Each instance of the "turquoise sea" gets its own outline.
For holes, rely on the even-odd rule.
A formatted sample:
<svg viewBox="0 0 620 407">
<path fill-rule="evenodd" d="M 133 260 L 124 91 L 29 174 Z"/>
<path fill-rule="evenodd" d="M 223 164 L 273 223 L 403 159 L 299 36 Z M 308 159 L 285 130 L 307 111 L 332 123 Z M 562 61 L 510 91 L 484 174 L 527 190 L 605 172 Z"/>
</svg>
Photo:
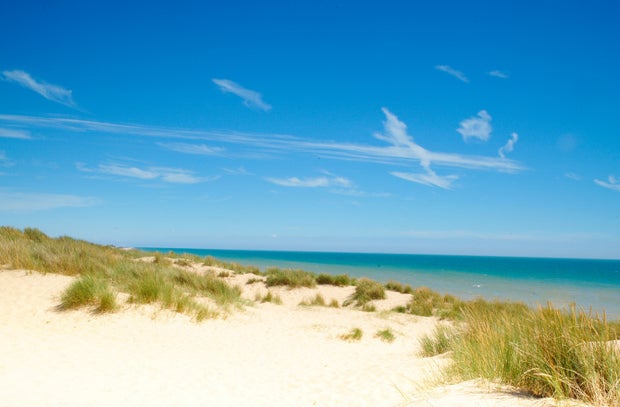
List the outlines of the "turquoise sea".
<svg viewBox="0 0 620 407">
<path fill-rule="evenodd" d="M 426 286 L 442 293 L 449 293 L 465 299 L 471 299 L 479 296 L 484 298 L 521 301 L 534 306 L 551 301 L 555 306 L 564 307 L 572 303 L 587 310 L 591 309 L 595 312 L 606 311 L 608 317 L 615 319 L 620 318 L 620 260 L 501 257 L 355 253 L 258 251 L 164 248 L 143 248 L 143 250 L 156 250 L 162 252 L 188 253 L 203 256 L 209 255 L 225 261 L 232 261 L 265 269 L 269 267 L 296 268 L 319 273 L 348 274 L 353 277 L 367 277 L 383 282 L 394 280 L 417 287 Z"/>
</svg>

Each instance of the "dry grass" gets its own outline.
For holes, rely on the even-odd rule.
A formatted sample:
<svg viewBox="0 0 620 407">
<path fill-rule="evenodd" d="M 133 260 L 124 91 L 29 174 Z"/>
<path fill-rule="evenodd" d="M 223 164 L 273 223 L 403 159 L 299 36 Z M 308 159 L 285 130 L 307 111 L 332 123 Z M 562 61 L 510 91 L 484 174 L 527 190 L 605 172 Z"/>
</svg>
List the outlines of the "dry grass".
<svg viewBox="0 0 620 407">
<path fill-rule="evenodd" d="M 361 340 L 363 336 L 363 331 L 359 328 L 352 328 L 348 333 L 340 335 L 339 338 L 346 341 L 352 342 Z"/>
</svg>

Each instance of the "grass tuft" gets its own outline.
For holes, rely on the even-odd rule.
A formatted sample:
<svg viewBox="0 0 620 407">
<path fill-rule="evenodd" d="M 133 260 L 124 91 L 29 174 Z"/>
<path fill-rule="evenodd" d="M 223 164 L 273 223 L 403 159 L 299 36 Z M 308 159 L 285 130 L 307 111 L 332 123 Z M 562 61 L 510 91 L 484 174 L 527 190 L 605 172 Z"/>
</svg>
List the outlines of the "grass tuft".
<svg viewBox="0 0 620 407">
<path fill-rule="evenodd" d="M 64 310 L 75 309 L 86 306 L 97 306 L 96 311 L 102 313 L 109 312 L 113 312 L 117 307 L 115 295 L 104 281 L 96 279 L 89 275 L 85 275 L 71 284 L 62 294 L 59 309 Z"/>
<path fill-rule="evenodd" d="M 390 343 L 391 343 L 395 340 L 395 336 L 391 329 L 387 328 L 382 330 L 378 330 L 375 335 L 375 336 L 383 341 Z"/>
<path fill-rule="evenodd" d="M 267 287 L 276 286 L 286 286 L 290 288 L 308 287 L 313 289 L 316 285 L 316 281 L 313 274 L 309 272 L 301 270 L 271 268 L 266 271 L 266 283 Z"/>
<path fill-rule="evenodd" d="M 354 284 L 354 280 L 346 274 L 336 275 L 321 273 L 316 278 L 316 283 L 320 285 L 332 285 L 341 287 L 344 286 L 349 286 Z"/>
<path fill-rule="evenodd" d="M 405 294 L 412 294 L 413 292 L 413 288 L 409 285 L 404 285 L 401 283 L 393 280 L 390 280 L 385 284 L 385 288 L 388 290 L 394 291 Z"/>
<path fill-rule="evenodd" d="M 373 300 L 386 298 L 384 287 L 379 283 L 373 280 L 366 278 L 361 278 L 357 280 L 355 292 L 343 303 L 343 307 L 353 303 L 357 306 L 363 306 Z"/>
<path fill-rule="evenodd" d="M 260 303 L 265 303 L 267 302 L 272 303 L 277 305 L 281 305 L 283 302 L 281 298 L 278 294 L 273 294 L 269 289 L 267 293 L 267 294 L 261 297 L 260 294 L 257 294 L 256 300 L 262 302 Z"/>
<path fill-rule="evenodd" d="M 343 340 L 351 342 L 355 341 L 359 341 L 361 340 L 363 335 L 363 331 L 359 328 L 352 328 L 348 333 L 340 335 L 339 338 Z"/>
<path fill-rule="evenodd" d="M 314 298 L 304 300 L 298 305 L 305 306 L 326 306 L 326 303 L 324 297 L 319 293 L 317 293 Z"/>
</svg>

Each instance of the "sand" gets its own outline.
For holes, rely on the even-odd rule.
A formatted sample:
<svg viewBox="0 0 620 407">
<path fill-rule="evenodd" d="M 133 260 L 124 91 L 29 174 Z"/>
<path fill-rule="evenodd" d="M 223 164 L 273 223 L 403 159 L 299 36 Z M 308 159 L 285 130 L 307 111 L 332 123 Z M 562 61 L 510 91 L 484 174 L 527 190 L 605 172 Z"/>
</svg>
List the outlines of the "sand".
<svg viewBox="0 0 620 407">
<path fill-rule="evenodd" d="M 541 406 L 556 405 L 551 399 L 536 399 L 480 382 L 469 382 L 448 386 L 437 386 L 438 370 L 449 362 L 449 357 L 419 358 L 418 338 L 432 331 L 438 320 L 380 311 L 372 313 L 357 310 L 298 306 L 299 301 L 319 291 L 308 289 L 290 290 L 283 288 L 274 289 L 283 299 L 283 305 L 267 303 L 249 306 L 226 317 L 197 323 L 186 316 L 162 310 L 154 306 L 125 305 L 116 314 L 96 315 L 86 310 L 57 312 L 60 293 L 74 280 L 70 277 L 18 271 L 0 271 L 0 405 L 5 406 L 280 406 Z M 326 300 L 347 298 L 353 288 L 319 287 Z M 377 302 L 378 309 L 387 309 L 408 299 L 401 294 L 390 292 L 389 299 Z M 362 329 L 364 334 L 360 342 L 346 342 L 339 337 L 355 327 Z M 397 335 L 395 341 L 389 344 L 374 336 L 377 330 L 389 328 Z M 261 283 L 244 286 L 246 298 L 253 298 L 256 291 L 267 292 Z M 251 276 L 234 276 L 230 281 L 241 284 Z"/>
</svg>

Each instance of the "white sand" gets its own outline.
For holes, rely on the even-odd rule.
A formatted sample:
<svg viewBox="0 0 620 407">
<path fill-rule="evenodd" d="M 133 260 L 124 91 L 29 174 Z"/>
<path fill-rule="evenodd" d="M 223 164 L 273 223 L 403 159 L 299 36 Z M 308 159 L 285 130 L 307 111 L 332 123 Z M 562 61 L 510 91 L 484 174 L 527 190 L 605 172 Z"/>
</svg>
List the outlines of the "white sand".
<svg viewBox="0 0 620 407">
<path fill-rule="evenodd" d="M 438 368 L 450 362 L 446 357 L 418 358 L 418 338 L 434 329 L 437 320 L 392 313 L 369 313 L 348 309 L 297 306 L 300 300 L 314 295 L 317 291 L 308 289 L 297 290 L 275 289 L 284 301 L 283 305 L 261 304 L 234 312 L 227 318 L 194 323 L 186 316 L 160 310 L 151 306 L 128 306 L 114 314 L 94 315 L 85 310 L 62 312 L 56 311 L 60 293 L 72 281 L 70 277 L 13 271 L 0 271 L 0 405 L 5 406 L 280 406 L 553 406 L 552 401 L 535 399 L 472 382 L 451 386 L 431 387 L 430 380 Z M 320 290 L 327 301 L 337 297 L 341 302 L 353 289 L 321 286 Z M 346 342 L 338 337 L 355 327 L 361 328 L 365 334 L 360 342 Z M 378 303 L 379 308 L 390 308 L 397 303 L 405 303 L 408 297 L 392 292 L 389 299 Z M 374 337 L 376 331 L 389 327 L 397 336 L 392 344 Z M 247 298 L 253 298 L 255 291 L 266 292 L 265 287 L 258 283 L 244 287 Z M 228 280 L 246 281 L 251 276 L 237 276 Z"/>
</svg>

